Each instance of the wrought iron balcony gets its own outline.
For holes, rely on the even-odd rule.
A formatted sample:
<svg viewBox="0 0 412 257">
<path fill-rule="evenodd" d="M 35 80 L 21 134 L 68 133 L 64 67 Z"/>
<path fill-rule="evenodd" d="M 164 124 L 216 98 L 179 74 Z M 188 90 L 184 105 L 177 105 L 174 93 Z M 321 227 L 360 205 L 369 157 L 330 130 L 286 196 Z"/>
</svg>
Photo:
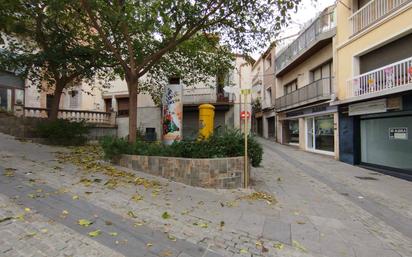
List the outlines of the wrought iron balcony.
<svg viewBox="0 0 412 257">
<path fill-rule="evenodd" d="M 352 35 L 358 33 L 389 14 L 402 6 L 412 2 L 412 0 L 371 0 L 365 5 L 354 13 L 349 17 L 349 21 L 351 25 L 352 31 Z"/>
<path fill-rule="evenodd" d="M 330 99 L 332 91 L 332 84 L 333 78 L 325 78 L 318 80 L 311 83 L 288 94 L 283 96 L 276 99 L 275 104 L 276 111 L 282 111 L 288 109 L 293 108 L 312 103 L 323 100 L 327 100 Z"/>
<path fill-rule="evenodd" d="M 336 28 L 335 7 L 333 6 L 328 8 L 323 12 L 286 48 L 278 53 L 275 61 L 276 69 L 276 75 L 280 75 L 281 72 L 287 67 L 294 62 L 306 52 L 310 49 L 314 48 L 314 46 L 326 39 L 331 38 L 336 34 Z"/>
<path fill-rule="evenodd" d="M 382 95 L 386 93 L 394 93 L 412 89 L 412 57 L 400 61 L 371 71 L 354 77 L 347 81 L 347 98 L 367 98 Z"/>
</svg>

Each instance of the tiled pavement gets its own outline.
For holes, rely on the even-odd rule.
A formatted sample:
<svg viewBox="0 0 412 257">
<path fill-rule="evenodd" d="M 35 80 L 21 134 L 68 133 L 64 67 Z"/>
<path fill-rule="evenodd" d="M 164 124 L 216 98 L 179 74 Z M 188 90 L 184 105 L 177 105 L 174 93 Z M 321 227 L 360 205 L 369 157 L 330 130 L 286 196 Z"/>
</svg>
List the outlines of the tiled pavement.
<svg viewBox="0 0 412 257">
<path fill-rule="evenodd" d="M 273 193 L 279 202 L 275 205 L 268 205 L 264 202 L 237 200 L 250 190 L 213 190 L 197 189 L 161 179 L 162 189 L 158 192 L 130 185 L 109 189 L 98 182 L 87 186 L 78 181 L 85 174 L 74 166 L 57 163 L 52 151 L 65 151 L 57 148 L 16 141 L 10 137 L 0 134 L 0 166 L 16 168 L 15 177 L 0 176 L 0 218 L 25 214 L 24 220 L 18 218 L 0 223 L 0 256 L 146 256 L 203 256 L 206 252 L 212 256 L 353 256 L 357 257 L 370 256 L 412 256 L 412 247 L 409 233 L 412 201 L 410 182 L 376 174 L 369 171 L 337 162 L 329 158 L 303 152 L 262 140 L 265 147 L 263 167 L 254 169 L 255 188 Z M 89 227 L 80 227 L 77 222 L 81 217 L 95 222 Z M 26 196 L 37 191 L 52 192 L 44 197 L 31 198 Z M 99 228 L 102 234 L 91 239 L 86 233 Z M 144 199 L 136 203 L 129 198 L 137 191 Z M 354 176 L 373 176 L 378 180 L 360 180 Z M 92 179 L 106 179 L 100 174 L 87 174 Z M 164 220 L 161 214 L 166 210 L 172 218 Z M 130 210 L 135 214 L 136 219 L 126 215 Z M 61 216 L 63 210 L 68 210 L 68 215 Z M 53 169 L 57 164 L 63 169 Z M 23 208 L 30 208 L 30 212 L 25 212 Z M 111 236 L 111 232 L 117 232 L 117 236 Z M 110 220 L 111 225 L 106 224 L 105 220 Z M 74 194 L 80 198 L 73 200 Z M 138 175 L 151 178 L 143 174 Z"/>
</svg>

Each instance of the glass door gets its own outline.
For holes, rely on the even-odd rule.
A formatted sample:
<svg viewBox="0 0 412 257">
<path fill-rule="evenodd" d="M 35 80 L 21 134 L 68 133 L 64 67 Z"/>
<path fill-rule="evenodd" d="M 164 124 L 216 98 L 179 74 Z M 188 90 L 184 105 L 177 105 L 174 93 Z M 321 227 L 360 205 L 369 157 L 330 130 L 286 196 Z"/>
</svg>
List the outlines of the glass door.
<svg viewBox="0 0 412 257">
<path fill-rule="evenodd" d="M 334 126 L 333 117 L 332 115 L 328 115 L 326 116 L 321 116 L 315 117 L 315 139 L 314 137 L 315 143 L 315 148 L 318 150 L 325 151 L 334 152 Z"/>
<path fill-rule="evenodd" d="M 307 148 L 313 150 L 314 148 L 314 118 L 312 117 L 306 119 L 307 125 Z"/>
<path fill-rule="evenodd" d="M 333 115 L 327 115 L 325 116 L 321 116 L 306 118 L 307 137 L 306 141 L 308 150 L 317 150 L 321 151 L 334 152 L 334 130 Z"/>
<path fill-rule="evenodd" d="M 297 120 L 288 120 L 287 123 L 287 142 L 290 144 L 295 144 L 295 145 L 299 144 L 299 121 Z"/>
</svg>

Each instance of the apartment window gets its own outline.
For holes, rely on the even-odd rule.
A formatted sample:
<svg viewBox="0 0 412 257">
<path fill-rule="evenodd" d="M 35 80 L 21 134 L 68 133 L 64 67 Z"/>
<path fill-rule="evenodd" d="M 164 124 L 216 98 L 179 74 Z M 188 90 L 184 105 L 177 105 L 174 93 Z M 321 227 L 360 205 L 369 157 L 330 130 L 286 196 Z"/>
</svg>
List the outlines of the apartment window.
<svg viewBox="0 0 412 257">
<path fill-rule="evenodd" d="M 315 81 L 325 78 L 329 78 L 331 77 L 331 73 L 332 67 L 331 68 L 332 63 L 331 62 L 327 62 L 317 67 L 311 71 L 311 78 L 312 82 Z"/>
<path fill-rule="evenodd" d="M 129 113 L 129 99 L 128 97 L 126 98 L 117 98 L 118 112 L 118 116 L 121 117 L 128 117 Z"/>
<path fill-rule="evenodd" d="M 270 53 L 265 59 L 265 63 L 266 69 L 270 68 L 272 63 L 272 57 Z"/>
<path fill-rule="evenodd" d="M 270 106 L 272 105 L 272 93 L 271 88 L 267 88 L 269 89 L 266 89 L 266 104 Z"/>
<path fill-rule="evenodd" d="M 15 104 L 18 105 L 22 105 L 24 102 L 24 90 L 18 89 L 16 89 L 14 90 L 15 94 Z"/>
<path fill-rule="evenodd" d="M 285 96 L 287 94 L 293 93 L 292 92 L 297 90 L 297 79 L 295 79 L 284 86 L 284 92 Z"/>
<path fill-rule="evenodd" d="M 79 101 L 80 96 L 79 91 L 75 90 L 73 90 L 69 92 L 70 98 L 70 108 L 77 108 L 79 107 L 80 99 Z"/>
</svg>

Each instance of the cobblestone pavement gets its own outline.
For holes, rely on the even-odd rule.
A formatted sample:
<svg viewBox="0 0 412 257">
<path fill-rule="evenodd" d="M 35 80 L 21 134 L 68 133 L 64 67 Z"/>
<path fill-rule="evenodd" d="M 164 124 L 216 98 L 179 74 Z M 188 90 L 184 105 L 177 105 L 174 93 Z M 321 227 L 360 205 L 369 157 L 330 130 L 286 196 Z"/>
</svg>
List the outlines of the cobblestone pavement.
<svg viewBox="0 0 412 257">
<path fill-rule="evenodd" d="M 264 141 L 265 154 L 262 167 L 253 170 L 256 190 L 268 191 L 277 198 L 278 203 L 274 204 L 244 198 L 253 190 L 223 190 L 199 189 L 138 173 L 141 177 L 158 180 L 162 187 L 156 190 L 130 184 L 109 188 L 104 183 L 108 178 L 100 173 L 86 173 L 74 165 L 59 163 L 53 153 L 66 149 L 17 141 L 0 133 L 0 220 L 7 217 L 14 217 L 0 222 L 0 256 L 229 256 L 328 256 L 332 257 L 349 256 L 412 256 L 412 248 L 410 235 L 411 197 L 410 183 L 340 163 L 326 157 L 306 153 Z M 79 219 L 86 219 L 94 222 L 88 228 L 77 224 Z M 6 168 L 13 168 L 13 176 L 4 176 Z M 92 238 L 88 233 L 98 230 L 102 233 Z M 375 177 L 378 180 L 362 180 L 354 177 Z M 81 183 L 84 178 L 89 179 L 93 183 Z M 131 199 L 137 193 L 142 200 Z"/>
</svg>

